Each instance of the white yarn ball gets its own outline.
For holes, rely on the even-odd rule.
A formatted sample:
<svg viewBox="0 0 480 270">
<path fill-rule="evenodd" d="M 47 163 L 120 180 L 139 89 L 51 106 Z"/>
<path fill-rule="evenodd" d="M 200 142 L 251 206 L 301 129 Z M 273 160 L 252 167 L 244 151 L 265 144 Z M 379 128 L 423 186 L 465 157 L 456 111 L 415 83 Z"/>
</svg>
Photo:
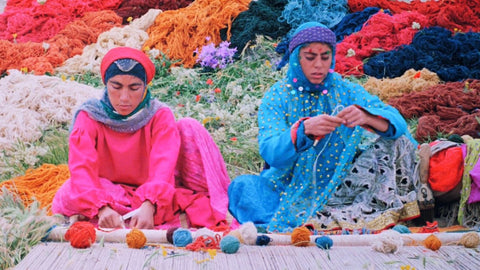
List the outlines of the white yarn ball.
<svg viewBox="0 0 480 270">
<path fill-rule="evenodd" d="M 377 235 L 377 239 L 372 244 L 373 251 L 374 250 L 379 252 L 388 253 L 396 253 L 403 245 L 403 241 L 402 237 L 400 233 L 394 230 L 386 230 Z"/>
</svg>

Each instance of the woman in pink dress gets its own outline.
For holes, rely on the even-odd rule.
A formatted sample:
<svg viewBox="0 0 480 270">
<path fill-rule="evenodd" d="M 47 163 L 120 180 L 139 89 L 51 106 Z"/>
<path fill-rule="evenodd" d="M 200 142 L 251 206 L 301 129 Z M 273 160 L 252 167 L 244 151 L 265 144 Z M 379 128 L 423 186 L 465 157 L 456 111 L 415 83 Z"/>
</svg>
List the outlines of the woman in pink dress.
<svg viewBox="0 0 480 270">
<path fill-rule="evenodd" d="M 125 215 L 136 210 L 129 220 L 129 226 L 144 229 L 180 226 L 180 213 L 186 213 L 189 227 L 211 227 L 227 225 L 227 190 L 230 182 L 223 159 L 216 145 L 208 133 L 198 121 L 190 118 L 181 119 L 177 122 L 171 109 L 165 104 L 152 97 L 147 86 L 155 75 L 155 67 L 151 60 L 141 51 L 126 47 L 118 47 L 109 51 L 102 60 L 101 73 L 106 89 L 102 98 L 89 100 L 82 105 L 76 113 L 72 125 L 69 140 L 69 167 L 71 176 L 56 193 L 52 207 L 53 212 L 69 217 L 74 216 L 89 220 L 104 228 L 118 228 L 124 226 Z"/>
</svg>

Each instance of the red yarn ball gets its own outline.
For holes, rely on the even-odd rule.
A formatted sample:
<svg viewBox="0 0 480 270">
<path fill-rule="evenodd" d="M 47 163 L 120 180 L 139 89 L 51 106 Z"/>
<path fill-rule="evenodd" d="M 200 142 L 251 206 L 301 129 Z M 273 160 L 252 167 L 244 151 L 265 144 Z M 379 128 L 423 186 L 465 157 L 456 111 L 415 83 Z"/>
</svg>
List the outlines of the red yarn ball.
<svg viewBox="0 0 480 270">
<path fill-rule="evenodd" d="M 91 246 L 96 240 L 96 233 L 94 225 L 89 222 L 83 221 L 79 221 L 70 226 L 65 235 L 65 239 L 70 242 L 71 246 L 78 248 L 87 248 Z"/>
</svg>

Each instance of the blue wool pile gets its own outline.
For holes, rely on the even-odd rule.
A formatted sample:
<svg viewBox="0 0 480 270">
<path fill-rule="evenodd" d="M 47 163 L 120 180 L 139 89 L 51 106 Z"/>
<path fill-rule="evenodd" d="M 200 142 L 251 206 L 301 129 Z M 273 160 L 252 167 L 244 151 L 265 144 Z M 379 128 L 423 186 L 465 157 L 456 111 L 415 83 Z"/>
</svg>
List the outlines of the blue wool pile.
<svg viewBox="0 0 480 270">
<path fill-rule="evenodd" d="M 177 229 L 173 232 L 173 244 L 176 246 L 180 247 L 184 247 L 191 243 L 193 241 L 191 232 L 189 230 L 181 228 Z"/>
<path fill-rule="evenodd" d="M 302 0 L 290 0 L 286 6 L 279 19 L 280 22 L 285 21 L 290 25 L 292 29 L 295 29 L 302 24 L 306 22 L 313 21 L 319 22 L 330 28 L 339 23 L 348 12 L 348 1 L 344 0 L 328 1 Z"/>
<path fill-rule="evenodd" d="M 391 229 L 394 230 L 402 234 L 407 234 L 412 232 L 408 229 L 408 227 L 407 226 L 399 224 L 396 225 Z"/>
<path fill-rule="evenodd" d="M 244 49 L 247 44 L 253 45 L 255 43 L 257 35 L 271 37 L 272 39 L 276 39 L 286 35 L 290 30 L 290 26 L 285 22 L 280 22 L 278 19 L 288 0 L 257 0 L 250 2 L 248 10 L 241 12 L 235 19 L 232 24 L 230 31 L 231 35 L 230 40 L 231 44 L 230 45 L 231 48 L 238 48 L 234 58 L 239 58 Z M 223 28 L 220 33 L 222 40 L 227 40 L 227 28 Z"/>
<path fill-rule="evenodd" d="M 317 237 L 315 240 L 316 246 L 322 249 L 330 249 L 333 245 L 333 241 L 330 237 L 326 236 L 320 236 L 322 237 Z"/>
<path fill-rule="evenodd" d="M 239 239 L 234 236 L 230 235 L 226 235 L 228 236 L 223 237 L 220 242 L 220 247 L 223 253 L 232 254 L 237 252 L 240 246 L 240 242 Z"/>
<path fill-rule="evenodd" d="M 378 78 L 394 78 L 402 76 L 407 70 L 411 69 L 420 70 L 424 68 L 436 73 L 443 81 L 459 81 L 470 78 L 473 79 L 480 79 L 480 33 L 473 32 L 452 34 L 449 30 L 436 26 L 434 27 L 426 28 L 416 33 L 410 45 L 401 46 L 391 51 L 379 54 L 369 59 L 364 65 L 364 70 L 365 74 Z"/>
<path fill-rule="evenodd" d="M 354 33 L 360 31 L 366 21 L 373 15 L 380 11 L 380 8 L 374 7 L 368 7 L 361 11 L 357 12 L 348 14 L 337 24 L 330 29 L 336 34 L 337 43 L 341 42 L 345 37 Z M 391 15 L 389 11 L 384 12 Z"/>
</svg>

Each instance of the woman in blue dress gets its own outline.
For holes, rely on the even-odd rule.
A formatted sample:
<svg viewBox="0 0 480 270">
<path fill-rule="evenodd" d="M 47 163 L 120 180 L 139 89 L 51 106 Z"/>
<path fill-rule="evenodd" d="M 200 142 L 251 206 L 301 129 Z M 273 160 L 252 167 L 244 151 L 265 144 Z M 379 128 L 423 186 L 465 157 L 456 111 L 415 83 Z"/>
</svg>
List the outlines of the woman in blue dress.
<svg viewBox="0 0 480 270">
<path fill-rule="evenodd" d="M 240 223 L 251 222 L 271 232 L 288 232 L 299 226 L 310 224 L 317 230 L 381 230 L 394 225 L 400 221 L 418 217 L 420 212 L 415 191 L 418 181 L 415 171 L 415 152 L 417 144 L 408 132 L 405 120 L 395 108 L 384 103 L 376 96 L 370 94 L 360 85 L 346 80 L 333 71 L 335 64 L 335 34 L 324 25 L 312 21 L 301 25 L 293 34 L 289 44 L 290 58 L 286 77 L 273 85 L 263 97 L 258 116 L 260 153 L 267 166 L 259 175 L 242 175 L 233 180 L 229 188 L 229 210 Z"/>
</svg>

